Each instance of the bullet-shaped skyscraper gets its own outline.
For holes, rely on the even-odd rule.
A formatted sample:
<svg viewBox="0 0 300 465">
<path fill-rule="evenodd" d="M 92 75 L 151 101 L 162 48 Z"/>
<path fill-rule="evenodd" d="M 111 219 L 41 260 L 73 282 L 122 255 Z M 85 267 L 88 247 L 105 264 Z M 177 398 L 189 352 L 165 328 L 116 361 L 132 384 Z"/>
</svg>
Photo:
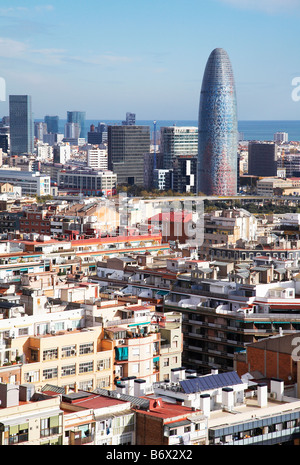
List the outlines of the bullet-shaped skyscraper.
<svg viewBox="0 0 300 465">
<path fill-rule="evenodd" d="M 228 196 L 237 194 L 237 150 L 238 138 L 237 119 L 236 96 L 234 78 L 230 61 L 226 51 L 221 48 L 216 48 L 211 53 L 207 62 L 203 78 L 200 98 L 198 128 L 198 191 L 208 195 L 223 195 Z"/>
</svg>

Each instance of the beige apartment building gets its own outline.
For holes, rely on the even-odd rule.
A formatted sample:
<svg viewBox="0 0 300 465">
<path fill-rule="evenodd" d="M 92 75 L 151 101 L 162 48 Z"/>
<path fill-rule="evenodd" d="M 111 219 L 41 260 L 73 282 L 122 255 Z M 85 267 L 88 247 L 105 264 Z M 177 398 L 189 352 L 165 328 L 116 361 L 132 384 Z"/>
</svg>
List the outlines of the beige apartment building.
<svg viewBox="0 0 300 465">
<path fill-rule="evenodd" d="M 76 384 L 79 389 L 90 390 L 98 388 L 104 388 L 111 389 L 113 378 L 113 351 L 108 349 L 102 351 L 100 337 L 102 330 L 102 325 L 94 328 L 87 328 L 79 330 L 65 331 L 61 331 L 55 334 L 47 334 L 36 336 L 19 337 L 11 340 L 11 346 L 17 353 L 24 354 L 25 362 L 21 367 L 21 383 L 33 383 L 37 389 L 41 388 L 48 383 L 59 386 L 67 386 L 73 389 Z"/>
</svg>

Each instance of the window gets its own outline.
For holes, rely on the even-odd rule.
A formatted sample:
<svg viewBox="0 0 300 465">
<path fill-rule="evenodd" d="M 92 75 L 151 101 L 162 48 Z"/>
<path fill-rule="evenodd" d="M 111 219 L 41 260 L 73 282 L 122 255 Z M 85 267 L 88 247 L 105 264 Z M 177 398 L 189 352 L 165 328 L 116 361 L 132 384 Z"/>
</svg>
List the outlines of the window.
<svg viewBox="0 0 300 465">
<path fill-rule="evenodd" d="M 19 336 L 26 335 L 28 335 L 29 329 L 28 327 L 24 328 L 20 328 L 18 332 Z"/>
<path fill-rule="evenodd" d="M 191 431 L 191 426 L 185 426 L 184 429 L 184 433 L 187 433 Z"/>
<path fill-rule="evenodd" d="M 163 364 L 164 368 L 165 367 L 169 366 L 169 359 L 167 358 L 168 359 L 164 359 Z"/>
<path fill-rule="evenodd" d="M 139 373 L 139 364 L 133 364 L 132 367 L 132 373 Z"/>
<path fill-rule="evenodd" d="M 62 347 L 61 352 L 61 356 L 62 358 L 71 357 L 76 355 L 76 347 L 75 345 L 72 345 L 68 346 Z"/>
<path fill-rule="evenodd" d="M 57 367 L 53 368 L 51 368 L 43 370 L 43 377 L 44 379 L 48 379 L 57 378 L 58 372 Z"/>
<path fill-rule="evenodd" d="M 109 386 L 110 386 L 110 376 L 105 376 L 107 377 L 102 377 L 97 379 L 96 382 L 96 387 L 99 388 L 105 388 Z"/>
<path fill-rule="evenodd" d="M 48 349 L 44 351 L 43 352 L 43 358 L 44 362 L 46 360 L 57 359 L 58 357 L 58 349 L 56 348 L 52 349 Z"/>
<path fill-rule="evenodd" d="M 82 373 L 89 372 L 93 371 L 93 363 L 92 361 L 90 362 L 86 362 L 79 364 L 79 373 Z"/>
<path fill-rule="evenodd" d="M 93 353 L 94 349 L 93 348 L 94 345 L 93 342 L 91 343 L 81 344 L 79 348 L 79 354 L 81 355 L 91 353 Z"/>
<path fill-rule="evenodd" d="M 75 367 L 75 363 L 74 365 L 65 366 L 61 368 L 61 376 L 66 376 L 75 375 L 76 371 Z"/>
<path fill-rule="evenodd" d="M 41 418 L 40 433 L 41 437 L 49 436 L 54 434 L 58 434 L 60 429 L 59 424 L 59 415 L 51 417 L 42 419 Z"/>
<path fill-rule="evenodd" d="M 4 444 L 15 444 L 28 441 L 28 423 L 23 424 L 11 426 L 7 426 L 5 429 L 4 436 Z M 7 440 L 7 435 L 8 437 L 8 443 Z"/>
<path fill-rule="evenodd" d="M 36 362 L 38 361 L 38 350 L 32 349 L 30 349 L 31 357 L 31 361 Z"/>
<path fill-rule="evenodd" d="M 110 359 L 101 359 L 103 360 L 98 360 L 97 363 L 97 370 L 99 371 L 107 369 L 111 368 L 110 367 Z"/>
<path fill-rule="evenodd" d="M 39 380 L 39 371 L 29 371 L 31 372 L 24 373 L 24 378 L 25 382 L 31 383 L 32 382 L 38 382 Z"/>
<path fill-rule="evenodd" d="M 140 355 L 140 351 L 139 347 L 133 347 L 132 350 L 132 356 L 138 356 Z"/>
<path fill-rule="evenodd" d="M 169 433 L 171 435 L 169 436 L 173 436 L 177 435 L 177 429 L 171 429 Z"/>
</svg>

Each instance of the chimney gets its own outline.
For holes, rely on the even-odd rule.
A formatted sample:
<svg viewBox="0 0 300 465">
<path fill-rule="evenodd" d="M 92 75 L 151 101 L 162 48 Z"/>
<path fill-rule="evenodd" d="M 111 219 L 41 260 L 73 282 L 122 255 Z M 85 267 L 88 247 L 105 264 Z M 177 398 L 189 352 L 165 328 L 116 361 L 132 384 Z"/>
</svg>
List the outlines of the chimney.
<svg viewBox="0 0 300 465">
<path fill-rule="evenodd" d="M 69 392 L 69 387 L 67 384 L 65 387 L 64 385 L 64 389 L 66 396 Z"/>
<path fill-rule="evenodd" d="M 257 385 L 257 398 L 259 407 L 266 407 L 268 403 L 268 391 L 267 384 L 263 383 L 261 383 Z"/>
<path fill-rule="evenodd" d="M 200 410 L 202 410 L 203 414 L 209 418 L 210 416 L 210 395 L 208 394 L 203 394 L 201 395 L 200 396 Z"/>
<path fill-rule="evenodd" d="M 228 408 L 229 409 L 233 407 L 234 405 L 234 393 L 233 389 L 229 387 L 226 387 L 222 389 L 222 404 L 224 408 Z"/>
<path fill-rule="evenodd" d="M 128 378 L 128 395 L 132 395 L 133 397 L 134 393 L 134 381 L 136 378 L 136 376 L 131 376 L 129 377 Z"/>
<path fill-rule="evenodd" d="M 183 367 L 179 367 L 181 368 L 175 368 L 171 369 L 171 382 L 175 382 L 174 383 L 181 381 L 185 379 L 185 368 Z"/>
<path fill-rule="evenodd" d="M 275 396 L 274 396 L 276 400 L 282 401 L 284 393 L 284 381 L 280 379 L 274 378 L 271 379 L 271 384 L 270 388 L 271 394 L 275 394 Z"/>
<path fill-rule="evenodd" d="M 186 378 L 190 379 L 194 377 L 197 377 L 197 373 L 196 370 L 189 369 L 185 371 L 186 375 Z"/>
<path fill-rule="evenodd" d="M 145 395 L 145 392 L 146 380 L 142 379 L 135 379 L 134 382 L 134 396 L 136 397 L 140 397 Z"/>
<path fill-rule="evenodd" d="M 211 369 L 211 374 L 214 375 L 218 374 L 218 369 L 214 367 Z"/>
<path fill-rule="evenodd" d="M 0 383 L 0 404 L 1 408 L 11 407 L 20 405 L 19 404 L 19 385 L 12 384 Z"/>
<path fill-rule="evenodd" d="M 123 383 L 117 383 L 116 388 L 117 393 L 122 394 L 126 394 L 126 385 Z"/>
<path fill-rule="evenodd" d="M 125 386 L 125 392 L 121 392 L 123 393 L 128 395 L 129 394 L 128 390 L 129 392 L 129 380 L 128 382 L 129 378 L 127 377 L 122 377 L 121 380 L 121 384 Z M 118 391 L 120 392 L 122 391 Z M 118 387 L 118 384 L 117 385 Z"/>
</svg>

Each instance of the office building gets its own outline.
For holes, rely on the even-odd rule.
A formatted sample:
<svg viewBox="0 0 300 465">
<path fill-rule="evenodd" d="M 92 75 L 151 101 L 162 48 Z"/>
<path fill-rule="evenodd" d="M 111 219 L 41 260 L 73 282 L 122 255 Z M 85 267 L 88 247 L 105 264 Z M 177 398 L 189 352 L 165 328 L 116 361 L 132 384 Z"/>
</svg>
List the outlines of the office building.
<svg viewBox="0 0 300 465">
<path fill-rule="evenodd" d="M 97 130 L 100 134 L 101 132 L 102 138 L 101 143 L 103 143 L 107 142 L 108 138 L 108 127 L 106 123 L 101 122 L 97 124 L 99 125 L 98 126 Z"/>
<path fill-rule="evenodd" d="M 1 148 L 4 153 L 7 153 L 9 148 L 9 135 L 7 134 L 0 134 L 0 150 Z"/>
<path fill-rule="evenodd" d="M 79 125 L 80 130 L 79 135 L 78 137 L 82 138 L 86 138 L 85 120 L 86 114 L 85 112 L 81 111 L 68 111 L 67 114 L 67 123 L 75 123 Z"/>
<path fill-rule="evenodd" d="M 76 123 L 69 122 L 65 124 L 65 132 L 64 130 L 65 139 L 78 139 L 80 134 L 80 125 L 77 123 Z"/>
<path fill-rule="evenodd" d="M 277 145 L 274 143 L 270 143 L 250 142 L 248 146 L 248 174 L 258 176 L 264 177 L 273 176 L 277 176 Z"/>
<path fill-rule="evenodd" d="M 32 111 L 31 104 L 31 96 L 27 95 L 10 95 L 9 97 L 10 141 L 10 155 L 18 155 L 24 153 L 33 153 L 34 144 Z"/>
<path fill-rule="evenodd" d="M 162 153 L 158 152 L 157 153 L 151 152 L 144 155 L 144 185 L 145 189 L 150 190 L 154 188 L 154 169 L 158 169 L 159 170 L 163 169 L 163 160 Z M 156 168 L 153 166 L 156 165 Z"/>
<path fill-rule="evenodd" d="M 53 134 L 58 133 L 59 131 L 59 117 L 57 116 L 52 116 L 46 115 L 44 118 L 44 122 L 46 123 L 47 127 L 47 132 Z"/>
<path fill-rule="evenodd" d="M 64 134 L 56 133 L 52 133 L 48 134 L 44 134 L 43 139 L 43 143 L 48 144 L 51 146 L 61 142 L 64 138 Z"/>
<path fill-rule="evenodd" d="M 198 121 L 199 127 L 198 170 L 198 191 L 208 195 L 235 195 L 237 192 L 237 145 L 238 137 L 236 99 L 234 78 L 230 60 L 225 50 L 217 47 L 210 55 L 207 62 L 202 83 L 199 108 L 199 117 Z"/>
<path fill-rule="evenodd" d="M 73 192 L 84 193 L 88 195 L 113 195 L 116 193 L 117 175 L 110 171 L 96 171 L 90 168 L 77 168 L 75 169 L 64 169 L 59 171 L 57 175 L 57 181 L 59 189 L 68 190 L 66 191 Z"/>
<path fill-rule="evenodd" d="M 135 125 L 136 123 L 136 115 L 133 113 L 127 112 L 126 115 L 126 120 L 124 121 L 122 121 L 122 125 Z"/>
<path fill-rule="evenodd" d="M 102 133 L 98 131 L 98 128 L 95 129 L 95 127 L 93 124 L 90 126 L 90 130 L 88 133 L 87 140 L 88 144 L 96 145 L 100 145 L 102 142 Z"/>
<path fill-rule="evenodd" d="M 138 185 L 143 187 L 144 179 L 144 155 L 150 152 L 150 130 L 149 126 L 116 126 L 108 126 L 108 168 L 118 175 L 118 184 Z"/>
<path fill-rule="evenodd" d="M 36 195 L 41 196 L 50 195 L 50 177 L 42 175 L 38 172 L 24 171 L 0 169 L 0 183 L 4 182 L 8 182 L 12 185 L 22 187 L 22 196 L 34 196 Z"/>
<path fill-rule="evenodd" d="M 173 162 L 173 189 L 175 192 L 186 193 L 197 193 L 197 184 L 196 180 L 197 174 L 197 156 L 188 156 L 183 155 L 179 156 L 176 156 Z"/>
<path fill-rule="evenodd" d="M 160 138 L 161 152 L 163 155 L 163 165 L 164 169 L 171 169 L 173 168 L 172 164 L 176 156 L 181 155 L 197 156 L 198 150 L 198 128 L 194 127 L 183 127 L 172 126 L 168 127 L 161 127 Z"/>
<path fill-rule="evenodd" d="M 47 134 L 47 127 L 46 123 L 42 122 L 34 122 L 34 137 L 40 141 L 43 141 L 43 138 L 44 134 Z"/>
<path fill-rule="evenodd" d="M 172 170 L 160 169 L 156 169 L 154 170 L 153 179 L 153 186 L 154 188 L 159 190 L 166 191 L 172 189 L 173 181 L 172 183 L 173 177 L 173 172 Z"/>
</svg>

